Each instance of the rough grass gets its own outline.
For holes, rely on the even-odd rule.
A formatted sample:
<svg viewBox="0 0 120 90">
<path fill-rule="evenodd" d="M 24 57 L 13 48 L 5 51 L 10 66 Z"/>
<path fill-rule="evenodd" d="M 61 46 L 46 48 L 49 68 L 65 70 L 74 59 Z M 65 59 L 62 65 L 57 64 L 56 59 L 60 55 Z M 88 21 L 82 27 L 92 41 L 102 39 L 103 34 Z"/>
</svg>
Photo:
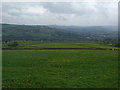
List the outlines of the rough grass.
<svg viewBox="0 0 120 90">
<path fill-rule="evenodd" d="M 75 41 L 71 42 L 73 41 L 69 42 L 70 41 L 64 42 L 54 42 L 46 41 L 48 42 L 34 41 L 18 41 L 19 45 L 18 47 L 23 48 L 112 48 L 117 49 L 117 47 L 113 47 L 111 46 L 105 45 L 101 43 L 90 41 Z M 5 44 L 3 44 L 3 48 L 7 48 L 9 47 Z"/>
<path fill-rule="evenodd" d="M 118 62 L 118 56 L 117 51 L 101 50 L 36 50 L 38 51 L 32 50 L 15 50 L 9 51 L 11 50 L 5 50 L 7 51 L 3 51 L 3 88 L 115 88 L 117 87 L 118 73 Z"/>
</svg>

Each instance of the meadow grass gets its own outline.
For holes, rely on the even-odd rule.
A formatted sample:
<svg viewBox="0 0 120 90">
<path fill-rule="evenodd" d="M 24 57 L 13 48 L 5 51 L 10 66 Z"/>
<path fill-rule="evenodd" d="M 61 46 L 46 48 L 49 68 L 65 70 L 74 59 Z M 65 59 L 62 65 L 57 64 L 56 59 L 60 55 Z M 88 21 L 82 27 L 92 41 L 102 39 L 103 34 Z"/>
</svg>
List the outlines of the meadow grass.
<svg viewBox="0 0 120 90">
<path fill-rule="evenodd" d="M 18 49 L 20 47 L 21 48 L 112 48 L 117 49 L 117 47 L 114 47 L 106 45 L 102 43 L 91 41 L 73 41 L 69 42 L 71 41 L 64 42 L 60 41 L 62 42 L 54 42 L 50 41 L 52 42 L 48 41 L 44 42 L 46 41 L 43 42 L 39 41 L 18 41 L 19 46 L 18 45 Z M 3 48 L 8 48 L 10 47 L 6 45 L 8 44 L 3 44 Z"/>
<path fill-rule="evenodd" d="M 117 51 L 103 50 L 11 50 L 6 50 L 4 51 L 3 52 L 3 88 L 117 88 L 118 82 L 118 55 Z"/>
</svg>

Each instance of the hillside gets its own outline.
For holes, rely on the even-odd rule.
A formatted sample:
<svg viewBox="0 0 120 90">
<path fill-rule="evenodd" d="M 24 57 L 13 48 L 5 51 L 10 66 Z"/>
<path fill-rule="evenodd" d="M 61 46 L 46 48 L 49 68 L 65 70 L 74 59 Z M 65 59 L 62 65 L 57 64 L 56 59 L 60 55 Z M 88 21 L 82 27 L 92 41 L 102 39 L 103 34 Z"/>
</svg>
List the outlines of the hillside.
<svg viewBox="0 0 120 90">
<path fill-rule="evenodd" d="M 111 29 L 111 27 L 95 26 L 87 27 L 71 26 L 64 26 L 48 25 L 20 25 L 6 24 L 2 24 L 2 34 L 3 40 L 35 40 L 52 41 L 56 40 L 59 41 L 71 41 L 88 40 L 117 40 L 117 29 L 116 27 L 112 27 Z"/>
</svg>

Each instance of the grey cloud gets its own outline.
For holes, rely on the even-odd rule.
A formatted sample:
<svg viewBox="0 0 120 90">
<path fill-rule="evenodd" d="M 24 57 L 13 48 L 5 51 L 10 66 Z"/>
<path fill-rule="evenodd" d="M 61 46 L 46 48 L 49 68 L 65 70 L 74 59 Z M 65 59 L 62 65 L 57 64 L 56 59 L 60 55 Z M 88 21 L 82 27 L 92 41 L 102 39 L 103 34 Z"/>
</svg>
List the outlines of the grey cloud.
<svg viewBox="0 0 120 90">
<path fill-rule="evenodd" d="M 71 3 L 53 3 L 47 2 L 49 3 L 43 3 L 43 7 L 48 9 L 50 12 L 57 13 L 66 13 L 64 14 L 69 13 L 67 14 L 75 13 L 75 11 L 73 7 L 72 9 Z"/>
<path fill-rule="evenodd" d="M 92 9 L 88 8 L 86 8 L 87 4 L 85 3 L 76 3 L 80 6 L 78 7 L 74 7 L 74 4 L 69 2 L 53 3 L 49 3 L 51 2 L 47 3 L 43 3 L 43 7 L 47 9 L 51 12 L 53 13 L 64 14 L 76 14 L 81 15 L 86 14 L 92 11 Z M 86 10 L 87 10 L 87 11 L 86 12 Z"/>
<path fill-rule="evenodd" d="M 103 3 L 95 2 L 91 3 L 71 2 L 58 2 L 60 3 L 51 2 L 33 3 L 27 3 L 23 2 L 25 3 L 3 3 L 2 9 L 3 15 L 2 14 L 3 22 L 9 23 L 26 24 L 47 24 L 64 25 L 75 25 L 86 26 L 93 25 L 91 26 L 98 25 L 117 25 L 117 7 L 115 3 Z"/>
</svg>

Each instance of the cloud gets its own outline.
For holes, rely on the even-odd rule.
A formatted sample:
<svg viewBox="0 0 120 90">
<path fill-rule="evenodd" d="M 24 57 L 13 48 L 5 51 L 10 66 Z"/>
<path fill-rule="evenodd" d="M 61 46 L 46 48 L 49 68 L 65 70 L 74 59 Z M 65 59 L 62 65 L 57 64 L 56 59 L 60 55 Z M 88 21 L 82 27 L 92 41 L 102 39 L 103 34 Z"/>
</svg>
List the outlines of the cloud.
<svg viewBox="0 0 120 90">
<path fill-rule="evenodd" d="M 10 3 L 3 3 L 2 9 L 3 15 L 2 13 L 3 22 L 6 23 L 26 24 L 41 24 L 58 25 L 73 25 L 86 26 L 111 25 L 117 25 L 117 13 L 118 15 L 117 8 L 117 3 L 109 2 L 89 2 L 53 2 L 29 3 L 23 2 L 25 3 L 18 3 L 12 2 Z"/>
</svg>

